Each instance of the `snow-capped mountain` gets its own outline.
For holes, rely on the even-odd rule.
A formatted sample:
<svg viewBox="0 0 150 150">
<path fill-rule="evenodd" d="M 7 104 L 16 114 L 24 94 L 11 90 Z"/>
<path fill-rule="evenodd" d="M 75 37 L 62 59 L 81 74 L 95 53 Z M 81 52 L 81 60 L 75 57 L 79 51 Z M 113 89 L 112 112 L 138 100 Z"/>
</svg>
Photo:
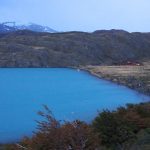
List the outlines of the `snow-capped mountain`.
<svg viewBox="0 0 150 150">
<path fill-rule="evenodd" d="M 21 25 L 17 26 L 17 29 L 22 30 L 29 30 L 37 32 L 46 32 L 53 33 L 58 32 L 54 30 L 49 27 L 36 24 L 32 23 L 28 24 L 30 25 Z"/>
<path fill-rule="evenodd" d="M 16 31 L 16 28 L 14 27 L 8 26 L 4 24 L 0 24 L 0 33 L 5 33 L 12 32 Z"/>
<path fill-rule="evenodd" d="M 27 25 L 16 25 L 16 23 L 14 22 L 7 22 L 5 23 L 0 23 L 0 33 L 4 33 L 13 32 L 19 30 L 30 30 L 36 32 L 44 32 L 53 33 L 58 32 L 54 30 L 49 27 L 36 24 L 32 23 L 31 23 Z"/>
</svg>

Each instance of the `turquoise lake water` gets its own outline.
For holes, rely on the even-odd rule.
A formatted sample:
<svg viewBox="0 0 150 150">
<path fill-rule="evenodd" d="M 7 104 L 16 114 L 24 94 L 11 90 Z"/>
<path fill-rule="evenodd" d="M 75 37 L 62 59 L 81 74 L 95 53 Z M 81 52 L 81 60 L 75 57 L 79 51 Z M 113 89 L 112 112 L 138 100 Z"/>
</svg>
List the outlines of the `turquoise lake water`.
<svg viewBox="0 0 150 150">
<path fill-rule="evenodd" d="M 148 101 L 148 97 L 138 93 L 123 86 L 120 86 L 104 80 L 99 79 L 85 72 L 71 69 L 57 68 L 52 69 L 0 69 L 0 117 L 1 121 L 0 126 L 0 143 L 11 142 L 18 140 L 26 135 L 31 135 L 33 130 L 35 130 L 36 124 L 35 120 L 39 120 L 37 113 L 38 111 L 43 109 L 42 105 L 44 104 L 48 106 L 51 110 L 56 118 L 69 121 L 69 120 L 80 119 L 88 122 L 92 120 L 96 115 L 98 111 L 105 109 L 114 109 L 119 106 L 123 106 L 127 103 L 138 103 Z"/>
</svg>

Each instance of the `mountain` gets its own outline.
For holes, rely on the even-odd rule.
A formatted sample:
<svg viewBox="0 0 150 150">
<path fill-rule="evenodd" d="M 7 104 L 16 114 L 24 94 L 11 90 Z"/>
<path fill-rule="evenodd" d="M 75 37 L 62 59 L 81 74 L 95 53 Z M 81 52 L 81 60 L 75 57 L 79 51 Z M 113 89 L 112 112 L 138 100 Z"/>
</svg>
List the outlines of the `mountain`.
<svg viewBox="0 0 150 150">
<path fill-rule="evenodd" d="M 20 30 L 29 30 L 37 32 L 46 32 L 53 33 L 58 32 L 54 30 L 49 27 L 45 26 L 38 25 L 33 23 L 32 23 L 28 25 L 23 25 L 17 26 L 17 29 Z"/>
<path fill-rule="evenodd" d="M 0 34 L 0 67 L 70 67 L 74 67 L 82 65 L 109 65 L 120 64 L 129 60 L 136 62 L 142 62 L 150 59 L 150 33 L 142 33 L 134 32 L 136 33 L 131 33 L 121 30 L 102 30 L 96 31 L 92 33 L 80 32 L 76 32 L 50 33 L 42 33 L 25 30 L 23 31 L 18 31 L 10 33 Z"/>
<path fill-rule="evenodd" d="M 28 30 L 36 32 L 44 32 L 53 33 L 58 32 L 54 30 L 49 27 L 45 26 L 42 26 L 37 24 L 31 23 L 27 25 L 16 25 L 16 23 L 14 22 L 3 22 L 5 23 L 1 23 L 0 26 L 0 33 L 4 33 L 13 32 L 20 30 Z"/>
<path fill-rule="evenodd" d="M 5 33 L 12 32 L 16 31 L 16 28 L 12 27 L 2 24 L 0 24 L 0 33 Z"/>
</svg>

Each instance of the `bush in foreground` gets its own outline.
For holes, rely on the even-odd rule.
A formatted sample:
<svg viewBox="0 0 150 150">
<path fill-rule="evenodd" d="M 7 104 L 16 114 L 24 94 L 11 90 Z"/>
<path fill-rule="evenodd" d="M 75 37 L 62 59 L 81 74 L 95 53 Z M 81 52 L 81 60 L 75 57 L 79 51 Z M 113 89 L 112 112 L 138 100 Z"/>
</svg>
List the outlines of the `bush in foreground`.
<svg viewBox="0 0 150 150">
<path fill-rule="evenodd" d="M 132 104 L 128 104 L 127 107 L 121 107 L 116 110 L 118 111 L 112 111 L 107 110 L 100 113 L 99 114 L 94 120 L 92 125 L 96 133 L 100 135 L 99 136 L 102 140 L 102 144 L 112 149 L 121 149 L 123 145 L 127 142 L 132 144 L 131 140 L 132 141 L 135 141 L 137 137 L 138 132 L 150 128 L 150 103 L 143 103 L 139 104 L 135 104 L 137 105 Z"/>
<path fill-rule="evenodd" d="M 100 113 L 98 117 L 97 116 L 93 123 L 93 127 L 94 127 L 97 134 L 98 132 L 101 139 L 102 137 L 102 144 L 107 146 L 108 147 L 112 147 L 116 148 L 117 147 L 121 147 L 122 144 L 126 141 L 130 139 L 135 137 L 134 132 L 134 128 L 125 120 L 119 115 L 115 113 L 113 113 L 109 111 L 105 111 L 101 113 Z"/>
<path fill-rule="evenodd" d="M 45 108 L 46 112 L 42 112 L 38 113 L 43 117 L 46 119 L 45 120 L 40 122 L 38 122 L 38 130 L 34 135 L 32 138 L 25 138 L 21 141 L 20 145 L 17 146 L 16 149 L 24 148 L 34 150 L 93 150 L 97 148 L 100 142 L 99 138 L 98 137 L 93 131 L 91 127 L 85 123 L 78 120 L 71 122 L 64 122 L 64 124 L 62 124 L 54 118 L 50 110 L 45 106 Z"/>
<path fill-rule="evenodd" d="M 106 110 L 98 114 L 98 115 L 90 125 L 86 123 L 78 120 L 71 122 L 64 122 L 62 123 L 54 118 L 50 110 L 45 106 L 45 112 L 38 112 L 45 120 L 38 122 L 37 130 L 31 138 L 25 137 L 19 144 L 10 146 L 12 147 L 7 150 L 136 150 L 142 148 L 142 150 L 150 150 L 150 103 L 137 104 L 139 105 L 128 104 L 127 107 L 121 107 L 114 111 L 110 111 Z"/>
</svg>

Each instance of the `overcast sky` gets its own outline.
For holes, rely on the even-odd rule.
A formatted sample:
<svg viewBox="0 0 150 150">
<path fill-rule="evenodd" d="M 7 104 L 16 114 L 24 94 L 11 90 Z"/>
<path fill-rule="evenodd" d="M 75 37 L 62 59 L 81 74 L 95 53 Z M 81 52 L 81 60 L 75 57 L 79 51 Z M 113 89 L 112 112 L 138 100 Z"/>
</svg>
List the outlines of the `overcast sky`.
<svg viewBox="0 0 150 150">
<path fill-rule="evenodd" d="M 31 22 L 50 26 L 50 27 L 59 31 L 68 31 L 72 30 L 85 31 L 93 31 L 99 29 L 123 29 L 129 31 L 133 31 L 150 32 L 150 0 L 0 0 L 0 22 L 9 21 L 15 21 L 21 23 L 26 23 Z"/>
</svg>

